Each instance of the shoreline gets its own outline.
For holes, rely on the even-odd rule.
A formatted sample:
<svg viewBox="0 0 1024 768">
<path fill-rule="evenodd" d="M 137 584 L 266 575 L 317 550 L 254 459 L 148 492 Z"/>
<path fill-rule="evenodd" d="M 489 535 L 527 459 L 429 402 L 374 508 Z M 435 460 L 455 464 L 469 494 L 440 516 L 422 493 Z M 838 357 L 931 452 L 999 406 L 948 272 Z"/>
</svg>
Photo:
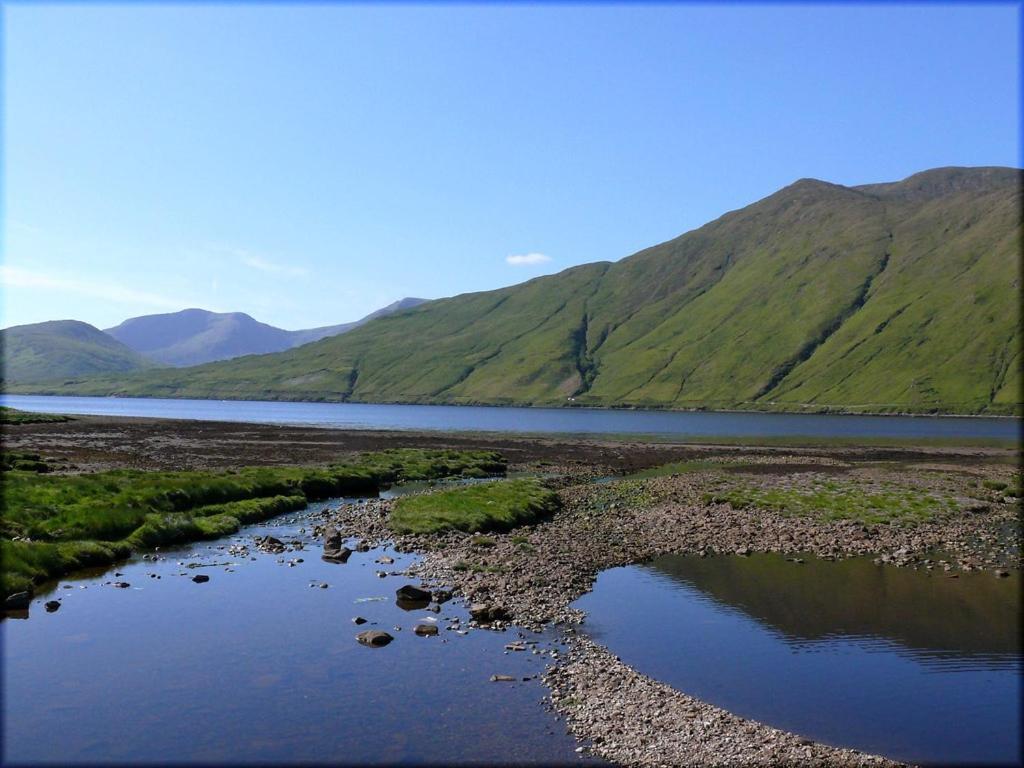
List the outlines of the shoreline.
<svg viewBox="0 0 1024 768">
<path fill-rule="evenodd" d="M 768 408 L 728 406 L 700 406 L 681 408 L 651 404 L 613 404 L 605 405 L 565 403 L 500 402 L 436 402 L 337 400 L 327 399 L 311 400 L 283 397 L 268 399 L 224 396 L 194 397 L 186 396 L 162 397 L 150 395 L 116 394 L 94 395 L 56 392 L 51 390 L 32 392 L 0 392 L 0 396 L 51 397 L 113 398 L 120 399 L 265 403 L 297 403 L 313 405 L 365 405 L 474 408 L 519 408 L 535 410 L 581 410 L 599 412 L 630 411 L 658 413 L 707 414 L 749 414 L 815 416 L 856 416 L 869 417 L 1010 419 L 1019 421 L 1024 418 L 1024 413 L 989 413 L 970 411 L 936 411 L 937 407 L 925 407 L 913 410 L 898 410 L 904 406 L 893 404 L 894 410 L 852 410 L 861 407 L 877 407 L 877 403 L 854 406 L 797 404 Z"/>
</svg>

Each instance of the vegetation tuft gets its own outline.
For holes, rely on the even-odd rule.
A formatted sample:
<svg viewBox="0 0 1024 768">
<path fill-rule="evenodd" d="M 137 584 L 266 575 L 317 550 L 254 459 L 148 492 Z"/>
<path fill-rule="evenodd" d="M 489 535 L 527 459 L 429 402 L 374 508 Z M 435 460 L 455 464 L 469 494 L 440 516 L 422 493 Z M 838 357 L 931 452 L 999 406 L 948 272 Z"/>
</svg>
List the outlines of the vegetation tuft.
<svg viewBox="0 0 1024 768">
<path fill-rule="evenodd" d="M 6 406 L 0 406 L 0 424 L 25 424 L 48 423 L 64 422 L 73 420 L 70 416 L 55 414 L 26 412 Z"/>
<path fill-rule="evenodd" d="M 399 533 L 429 533 L 447 530 L 476 531 L 502 531 L 533 522 L 556 511 L 559 505 L 557 494 L 536 479 L 524 478 L 490 483 L 484 483 L 421 495 L 404 497 L 397 500 L 391 514 L 391 528 Z M 492 546 L 494 542 L 490 537 L 478 536 L 473 541 L 478 546 Z"/>
<path fill-rule="evenodd" d="M 3 513 L 0 523 L 0 541 L 3 557 L 0 587 L 5 595 L 84 566 L 105 564 L 128 555 L 133 550 L 222 536 L 233 532 L 243 525 L 303 507 L 309 501 L 345 495 L 370 494 L 395 483 L 459 476 L 504 475 L 506 461 L 496 452 L 403 449 L 364 454 L 351 461 L 322 468 L 298 467 L 254 467 L 225 471 L 152 472 L 123 470 L 76 475 L 47 474 L 26 464 L 42 463 L 36 455 L 4 454 Z"/>
<path fill-rule="evenodd" d="M 706 501 L 729 504 L 735 508 L 757 507 L 775 510 L 785 514 L 812 516 L 827 520 L 855 520 L 868 524 L 894 523 L 911 524 L 930 521 L 938 516 L 957 511 L 956 502 L 950 498 L 941 498 L 919 490 L 887 485 L 878 489 L 869 489 L 852 484 L 833 481 L 817 481 L 807 488 L 763 488 L 751 486 L 737 486 L 706 496 Z"/>
</svg>

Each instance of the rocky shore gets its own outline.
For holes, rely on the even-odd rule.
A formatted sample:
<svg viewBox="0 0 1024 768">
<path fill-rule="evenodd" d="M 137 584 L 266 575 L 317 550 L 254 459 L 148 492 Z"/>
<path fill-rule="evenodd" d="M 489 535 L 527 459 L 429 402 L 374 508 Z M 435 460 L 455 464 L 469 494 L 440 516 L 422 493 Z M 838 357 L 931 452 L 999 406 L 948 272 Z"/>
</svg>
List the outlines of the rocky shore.
<svg viewBox="0 0 1024 768">
<path fill-rule="evenodd" d="M 588 744 L 588 752 L 618 764 L 642 766 L 715 765 L 772 765 L 875 766 L 896 765 L 883 758 L 819 744 L 738 716 L 691 697 L 640 674 L 605 649 L 585 637 L 575 636 L 561 664 L 549 668 L 545 676 L 554 708 L 565 717 L 572 733 Z"/>
<path fill-rule="evenodd" d="M 372 546 L 392 542 L 395 549 L 423 555 L 408 573 L 427 586 L 448 585 L 471 606 L 475 625 L 498 629 L 511 625 L 537 630 L 552 624 L 563 627 L 570 649 L 546 674 L 552 705 L 566 720 L 569 728 L 594 754 L 618 763 L 644 765 L 786 763 L 841 765 L 885 763 L 883 759 L 821 745 L 730 714 L 641 675 L 572 629 L 583 617 L 570 603 L 590 589 L 598 573 L 607 568 L 645 561 L 663 554 L 749 554 L 753 552 L 810 553 L 827 559 L 871 555 L 879 562 L 926 569 L 939 577 L 955 576 L 959 570 L 990 569 L 994 578 L 1019 565 L 1017 500 L 985 491 L 969 473 L 915 472 L 910 487 L 952 498 L 958 511 L 914 526 L 863 523 L 792 515 L 757 507 L 738 508 L 713 499 L 734 480 L 770 488 L 786 482 L 804 486 L 843 470 L 857 484 L 908 483 L 907 469 L 852 469 L 829 457 L 816 463 L 779 461 L 773 456 L 751 463 L 742 476 L 717 470 L 610 482 L 574 482 L 574 477 L 555 478 L 563 508 L 545 522 L 499 534 L 459 533 L 395 536 L 388 526 L 389 500 L 371 500 L 344 506 L 328 515 L 331 526 Z"/>
</svg>

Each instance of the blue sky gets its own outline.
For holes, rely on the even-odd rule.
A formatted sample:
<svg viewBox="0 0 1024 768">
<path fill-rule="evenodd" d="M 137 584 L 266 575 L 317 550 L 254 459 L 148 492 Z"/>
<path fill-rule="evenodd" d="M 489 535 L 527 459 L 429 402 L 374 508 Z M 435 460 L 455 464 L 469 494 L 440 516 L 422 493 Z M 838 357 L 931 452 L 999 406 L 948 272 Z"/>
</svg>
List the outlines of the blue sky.
<svg viewBox="0 0 1024 768">
<path fill-rule="evenodd" d="M 3 11 L 3 326 L 71 317 L 105 328 L 131 316 L 190 307 L 244 312 L 284 328 L 300 328 L 352 320 L 404 295 L 438 297 L 494 288 L 595 260 L 614 260 L 684 232 L 806 176 L 847 184 L 882 182 L 941 165 L 1018 165 L 1019 10 L 1011 5 L 485 6 L 6 4 Z"/>
</svg>

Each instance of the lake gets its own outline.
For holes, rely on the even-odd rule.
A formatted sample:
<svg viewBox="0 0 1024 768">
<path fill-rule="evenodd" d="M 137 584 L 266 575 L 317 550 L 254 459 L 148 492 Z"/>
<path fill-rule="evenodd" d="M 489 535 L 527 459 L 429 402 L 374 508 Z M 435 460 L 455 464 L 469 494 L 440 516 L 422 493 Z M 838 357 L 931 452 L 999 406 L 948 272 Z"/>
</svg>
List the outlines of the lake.
<svg viewBox="0 0 1024 768">
<path fill-rule="evenodd" d="M 759 437 L 970 439 L 1020 441 L 1021 420 L 1006 418 L 875 416 L 733 412 L 688 412 L 570 408 L 547 408 L 242 401 L 136 398 L 2 395 L 0 404 L 28 411 L 68 414 L 83 414 L 319 426 L 342 429 L 439 430 L 528 433 L 601 434 L 629 434 L 668 437 Z"/>
<path fill-rule="evenodd" d="M 80 573 L 39 590 L 25 618 L 3 619 L 3 761 L 59 764 L 216 763 L 499 763 L 578 764 L 596 761 L 575 754 L 576 742 L 540 703 L 547 690 L 538 678 L 549 656 L 503 650 L 518 632 L 475 629 L 463 634 L 448 628 L 456 617 L 464 627 L 469 615 L 455 600 L 442 605 L 441 613 L 402 609 L 396 604 L 395 589 L 418 580 L 375 572 L 404 570 L 413 556 L 387 551 L 395 564 L 375 564 L 385 549 L 355 552 L 344 565 L 321 560 L 322 545 L 308 533 L 319 512 L 334 500 L 248 528 L 226 539 L 162 550 L 158 561 L 136 557 L 111 569 Z M 304 542 L 305 550 L 276 555 L 252 549 L 244 556 L 225 549 L 263 535 Z M 396 639 L 383 649 L 359 646 L 354 635 L 367 628 L 388 631 Z M 561 647 L 555 635 L 525 632 L 543 650 Z M 418 638 L 411 630 L 424 622 L 438 625 L 439 636 Z M 58 599 L 63 603 L 56 613 L 46 613 L 43 602 Z M 514 675 L 518 682 L 489 682 L 492 674 Z M 208 583 L 193 583 L 194 574 L 210 575 Z M 360 627 L 352 623 L 357 614 L 369 621 Z M 110 581 L 127 581 L 129 588 L 115 588 Z"/>
<path fill-rule="evenodd" d="M 662 556 L 648 564 L 612 569 L 601 573 L 592 592 L 573 603 L 588 614 L 583 627 L 587 634 L 640 671 L 688 694 L 735 713 L 819 741 L 917 763 L 970 764 L 1016 764 L 1021 757 L 1021 572 L 999 580 L 990 572 L 957 574 L 875 565 L 868 557 L 832 562 L 802 554 L 802 565 L 776 553 L 747 556 Z"/>
</svg>

